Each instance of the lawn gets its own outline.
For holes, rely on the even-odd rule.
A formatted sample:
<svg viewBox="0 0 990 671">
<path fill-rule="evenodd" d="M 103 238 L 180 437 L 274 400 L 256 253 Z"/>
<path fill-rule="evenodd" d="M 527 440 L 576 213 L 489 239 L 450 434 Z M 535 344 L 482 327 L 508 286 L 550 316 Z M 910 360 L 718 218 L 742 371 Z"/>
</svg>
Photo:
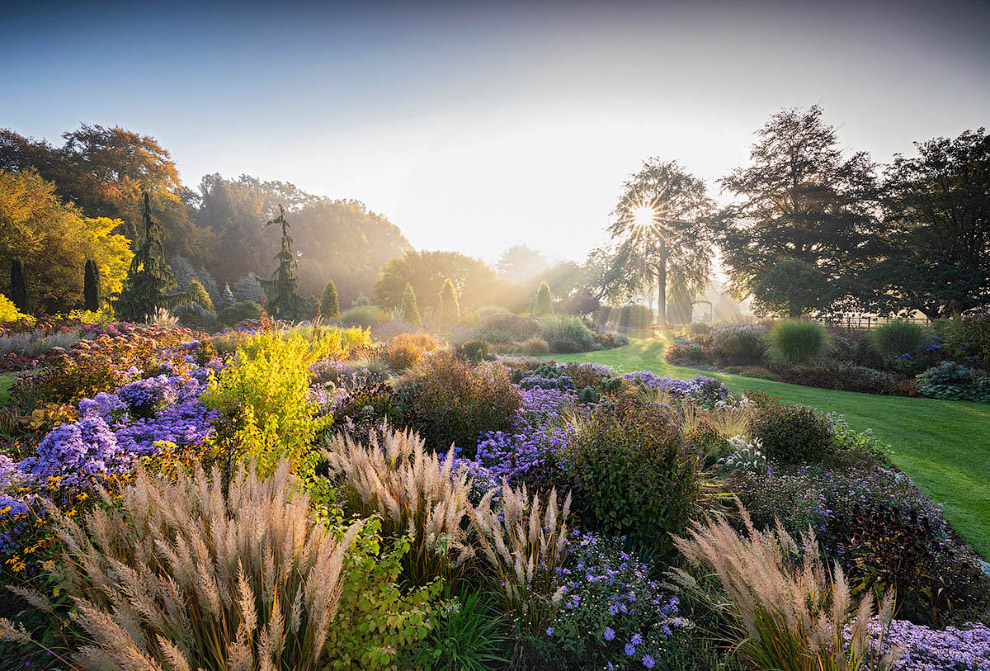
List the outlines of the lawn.
<svg viewBox="0 0 990 671">
<path fill-rule="evenodd" d="M 14 374 L 0 374 L 0 407 L 5 406 L 9 399 L 10 394 L 10 390 L 15 380 Z"/>
<path fill-rule="evenodd" d="M 933 501 L 944 504 L 945 516 L 955 529 L 977 549 L 985 559 L 990 560 L 990 411 L 990 405 L 969 402 L 883 396 L 812 388 L 669 365 L 663 359 L 663 345 L 659 341 L 635 340 L 628 346 L 606 351 L 552 356 L 559 362 L 595 362 L 610 366 L 619 372 L 645 370 L 680 378 L 689 378 L 699 373 L 719 378 L 735 393 L 751 389 L 769 393 L 789 401 L 843 414 L 851 427 L 860 430 L 871 428 L 878 437 L 894 447 L 890 457 Z"/>
</svg>

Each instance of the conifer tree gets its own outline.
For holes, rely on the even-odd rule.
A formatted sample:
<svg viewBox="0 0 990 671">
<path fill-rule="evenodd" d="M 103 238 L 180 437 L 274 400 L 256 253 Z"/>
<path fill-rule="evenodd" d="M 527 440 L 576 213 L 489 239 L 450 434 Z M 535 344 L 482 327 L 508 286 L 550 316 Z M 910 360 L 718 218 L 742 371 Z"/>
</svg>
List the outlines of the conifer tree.
<svg viewBox="0 0 990 671">
<path fill-rule="evenodd" d="M 335 284 L 333 280 L 329 280 L 323 292 L 320 306 L 321 316 L 328 319 L 334 319 L 338 318 L 340 314 L 338 293 Z"/>
<path fill-rule="evenodd" d="M 235 296 L 228 282 L 224 287 L 219 301 L 215 307 L 220 310 L 233 306 L 237 301 Z"/>
<path fill-rule="evenodd" d="M 214 311 L 214 305 L 211 298 L 201 282 L 194 279 L 189 284 L 185 294 L 185 298 L 186 302 L 190 303 L 194 302 L 209 311 Z"/>
<path fill-rule="evenodd" d="M 445 281 L 441 289 L 439 306 L 438 311 L 438 318 L 441 326 L 448 326 L 456 324 L 460 317 L 457 292 L 452 280 L 448 277 Z"/>
<path fill-rule="evenodd" d="M 151 207 L 149 194 L 144 192 L 144 240 L 135 252 L 124 287 L 116 305 L 118 316 L 122 319 L 130 321 L 144 321 L 158 309 L 171 307 L 171 299 L 166 293 L 170 290 L 176 288 L 177 284 L 171 269 L 164 259 L 164 229 L 151 217 Z"/>
<path fill-rule="evenodd" d="M 84 306 L 86 310 L 94 312 L 99 311 L 101 302 L 101 280 L 99 268 L 94 259 L 88 259 L 85 264 L 84 285 Z"/>
<path fill-rule="evenodd" d="M 553 309 L 550 288 L 547 282 L 543 281 L 540 285 L 535 298 L 533 310 L 533 314 L 538 317 L 553 315 Z"/>
<path fill-rule="evenodd" d="M 296 321 L 305 313 L 305 300 L 295 291 L 298 283 L 297 264 L 292 248 L 293 241 L 289 233 L 289 225 L 284 215 L 284 209 L 280 204 L 277 218 L 267 221 L 266 226 L 274 225 L 281 227 L 281 249 L 273 258 L 279 263 L 270 280 L 259 280 L 267 296 L 266 308 L 269 314 L 275 318 Z"/>
<path fill-rule="evenodd" d="M 413 288 L 411 284 L 407 283 L 402 297 L 401 308 L 404 320 L 418 327 L 422 328 L 423 324 L 421 316 L 418 307 L 417 299 Z"/>
<path fill-rule="evenodd" d="M 10 298 L 16 307 L 21 313 L 30 314 L 31 308 L 31 303 L 24 264 L 22 258 L 16 257 L 11 260 L 10 275 L 10 281 L 11 293 Z"/>
</svg>

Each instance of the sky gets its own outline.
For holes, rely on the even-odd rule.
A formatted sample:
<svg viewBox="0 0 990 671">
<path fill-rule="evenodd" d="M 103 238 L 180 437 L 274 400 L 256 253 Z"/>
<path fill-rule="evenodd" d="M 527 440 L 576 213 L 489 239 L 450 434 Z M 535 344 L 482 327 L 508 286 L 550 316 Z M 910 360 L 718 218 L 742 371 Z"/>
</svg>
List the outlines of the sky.
<svg viewBox="0 0 990 671">
<path fill-rule="evenodd" d="M 820 104 L 848 151 L 866 150 L 880 163 L 913 150 L 912 143 L 990 125 L 990 3 L 967 0 L 936 2 L 717 2 L 425 3 L 9 2 L 0 19 L 0 126 L 59 144 L 59 135 L 84 123 L 122 127 L 155 137 L 171 152 L 185 184 L 194 188 L 205 173 L 289 181 L 312 194 L 358 199 L 399 226 L 416 249 L 456 250 L 494 263 L 505 248 L 522 242 L 557 259 L 579 259 L 607 238 L 605 231 L 625 177 L 650 156 L 677 160 L 718 194 L 717 178 L 746 163 L 755 132 L 779 109 Z"/>
</svg>

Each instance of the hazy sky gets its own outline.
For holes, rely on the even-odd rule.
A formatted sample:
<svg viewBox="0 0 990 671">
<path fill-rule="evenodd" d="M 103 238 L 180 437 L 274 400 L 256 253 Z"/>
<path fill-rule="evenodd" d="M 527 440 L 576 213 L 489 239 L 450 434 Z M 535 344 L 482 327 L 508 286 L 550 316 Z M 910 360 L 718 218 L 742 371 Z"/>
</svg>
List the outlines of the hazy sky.
<svg viewBox="0 0 990 671">
<path fill-rule="evenodd" d="M 651 155 L 675 159 L 710 183 L 747 159 L 753 133 L 779 108 L 821 103 L 847 148 L 868 150 L 878 162 L 912 149 L 912 142 L 990 124 L 990 6 L 985 2 L 824 2 L 484 3 L 311 3 L 84 3 L 7 2 L 0 18 L 0 126 L 58 143 L 60 133 L 84 123 L 120 126 L 154 136 L 173 154 L 185 183 L 194 187 L 207 172 L 285 180 L 316 194 L 360 200 L 401 227 L 416 248 L 459 250 L 493 262 L 508 245 L 523 242 L 560 258 L 579 258 L 601 241 L 623 178 Z"/>
</svg>

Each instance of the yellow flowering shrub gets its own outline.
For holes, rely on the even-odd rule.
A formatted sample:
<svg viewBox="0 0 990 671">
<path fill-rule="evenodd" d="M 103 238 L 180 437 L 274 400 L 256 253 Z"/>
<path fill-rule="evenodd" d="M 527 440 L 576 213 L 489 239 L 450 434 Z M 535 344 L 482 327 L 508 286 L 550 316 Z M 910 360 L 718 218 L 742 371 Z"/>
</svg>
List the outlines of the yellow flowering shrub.
<svg viewBox="0 0 990 671">
<path fill-rule="evenodd" d="M 4 322 L 24 320 L 34 323 L 35 319 L 31 316 L 20 312 L 13 302 L 13 301 L 0 292 L 0 322 Z"/>
<path fill-rule="evenodd" d="M 310 340 L 296 333 L 282 334 L 267 330 L 251 337 L 238 347 L 233 362 L 210 380 L 204 400 L 211 408 L 219 411 L 224 420 L 218 429 L 220 441 L 229 440 L 230 449 L 254 460 L 261 474 L 269 474 L 282 457 L 290 460 L 296 472 L 305 477 L 311 473 L 319 454 L 311 447 L 316 436 L 332 422 L 332 415 L 319 413 L 318 408 L 308 397 L 311 366 L 323 358 L 344 358 L 353 344 L 361 342 L 361 329 L 324 329 Z"/>
</svg>

